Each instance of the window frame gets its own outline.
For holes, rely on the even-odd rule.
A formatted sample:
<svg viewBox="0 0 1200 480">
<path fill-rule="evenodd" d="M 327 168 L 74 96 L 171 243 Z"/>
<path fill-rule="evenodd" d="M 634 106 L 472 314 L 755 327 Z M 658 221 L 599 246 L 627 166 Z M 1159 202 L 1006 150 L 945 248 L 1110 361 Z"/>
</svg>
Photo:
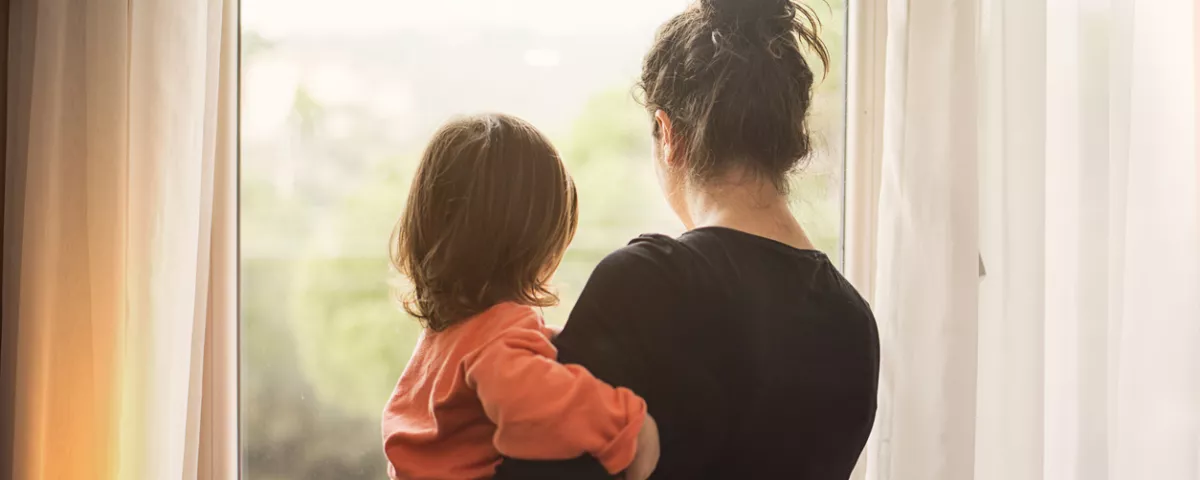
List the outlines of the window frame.
<svg viewBox="0 0 1200 480">
<path fill-rule="evenodd" d="M 873 299 L 875 263 L 876 216 L 880 185 L 880 171 L 883 148 L 884 82 L 886 67 L 887 23 L 887 3 L 867 0 L 846 0 L 846 31 L 844 103 L 845 111 L 841 230 L 842 268 L 846 277 L 870 303 Z M 242 0 L 236 0 L 237 72 L 237 114 L 235 177 L 236 258 L 235 281 L 237 313 L 229 345 L 222 342 L 206 356 L 206 371 L 214 371 L 211 385 L 227 392 L 222 398 L 232 399 L 232 412 L 215 419 L 233 435 L 217 435 L 208 446 L 214 454 L 207 455 L 207 476 L 202 465 L 201 478 L 224 478 L 233 472 L 234 478 L 244 478 L 244 438 L 241 419 L 242 395 L 242 254 L 241 245 L 242 129 L 243 47 Z M 866 479 L 865 460 L 869 452 L 868 446 L 851 478 L 857 480 Z"/>
</svg>

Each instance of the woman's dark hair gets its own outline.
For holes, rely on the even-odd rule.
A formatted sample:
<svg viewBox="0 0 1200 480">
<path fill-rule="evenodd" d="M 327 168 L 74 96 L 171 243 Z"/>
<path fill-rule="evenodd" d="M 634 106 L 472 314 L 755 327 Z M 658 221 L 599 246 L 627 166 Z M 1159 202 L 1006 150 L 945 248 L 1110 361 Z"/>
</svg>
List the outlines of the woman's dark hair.
<svg viewBox="0 0 1200 480">
<path fill-rule="evenodd" d="M 671 120 L 673 140 L 683 151 L 684 164 L 693 179 L 704 181 L 719 177 L 735 166 L 770 180 L 781 191 L 786 191 L 787 175 L 810 153 L 811 143 L 806 121 L 812 97 L 814 74 L 802 53 L 806 49 L 816 53 L 828 71 L 829 52 L 819 37 L 819 21 L 811 8 L 786 0 L 701 0 L 663 25 L 644 61 L 640 86 L 647 111 L 663 110 Z M 655 122 L 654 138 L 662 134 Z"/>
<path fill-rule="evenodd" d="M 404 298 L 403 307 L 426 327 L 438 332 L 508 300 L 530 306 L 551 306 L 558 301 L 546 284 L 574 235 L 577 224 L 578 208 L 575 186 L 552 143 L 529 123 L 509 115 L 489 114 L 453 120 L 438 130 L 424 152 L 409 193 L 406 207 L 393 235 L 391 257 L 394 268 L 411 280 L 413 289 Z"/>
</svg>

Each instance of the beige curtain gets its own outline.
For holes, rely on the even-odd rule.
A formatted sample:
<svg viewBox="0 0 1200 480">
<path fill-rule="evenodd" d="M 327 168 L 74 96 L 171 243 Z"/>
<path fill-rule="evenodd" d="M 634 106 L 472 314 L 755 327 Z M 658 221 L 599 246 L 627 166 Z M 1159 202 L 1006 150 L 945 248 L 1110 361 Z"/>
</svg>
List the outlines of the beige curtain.
<svg viewBox="0 0 1200 480">
<path fill-rule="evenodd" d="M 909 2 L 888 2 L 885 90 L 877 229 L 876 272 L 873 303 L 881 335 L 882 360 L 877 424 L 868 448 L 867 478 L 873 480 L 966 480 L 972 478 L 974 444 L 977 286 L 978 282 L 978 250 L 977 153 L 978 78 L 976 42 L 979 10 L 977 1 L 913 0 Z"/>
<path fill-rule="evenodd" d="M 880 416 L 868 454 L 867 478 L 874 480 L 1200 480 L 1200 161 L 1197 156 L 1197 4 L 1190 0 L 911 0 L 889 2 L 886 90 L 874 299 L 884 347 Z"/>
<path fill-rule="evenodd" d="M 236 231 L 237 5 L 235 0 L 13 0 L 10 36 L 3 290 L 5 361 L 0 384 L 11 389 L 0 413 L 10 428 L 11 461 L 0 475 L 17 479 L 228 479 L 237 477 L 236 422 Z"/>
</svg>

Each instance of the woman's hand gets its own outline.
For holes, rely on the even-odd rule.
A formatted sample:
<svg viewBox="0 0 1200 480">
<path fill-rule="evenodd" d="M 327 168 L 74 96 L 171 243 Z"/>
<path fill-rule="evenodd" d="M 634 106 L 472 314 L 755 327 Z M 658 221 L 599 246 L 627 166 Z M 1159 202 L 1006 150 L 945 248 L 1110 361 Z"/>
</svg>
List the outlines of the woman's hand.
<svg viewBox="0 0 1200 480">
<path fill-rule="evenodd" d="M 659 434 L 656 422 L 648 413 L 637 438 L 637 451 L 634 459 L 623 475 L 624 480 L 645 480 L 652 474 L 656 467 L 660 456 Z"/>
</svg>

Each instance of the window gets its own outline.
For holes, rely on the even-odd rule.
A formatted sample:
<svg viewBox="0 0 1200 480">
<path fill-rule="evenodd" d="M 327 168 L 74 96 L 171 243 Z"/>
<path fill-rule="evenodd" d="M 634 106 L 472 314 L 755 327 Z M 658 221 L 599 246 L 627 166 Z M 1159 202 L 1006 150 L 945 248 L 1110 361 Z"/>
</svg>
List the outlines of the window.
<svg viewBox="0 0 1200 480">
<path fill-rule="evenodd" d="M 550 322 L 562 323 L 592 268 L 602 257 L 642 232 L 680 233 L 682 228 L 660 196 L 650 162 L 649 117 L 632 97 L 632 87 L 655 28 L 687 5 L 683 0 L 611 0 L 603 3 L 562 0 L 469 0 L 434 2 L 407 0 L 354 0 L 336 4 L 313 0 L 243 0 L 241 224 L 242 233 L 241 426 L 243 474 L 246 479 L 377 479 L 386 477 L 379 422 L 381 410 L 409 356 L 420 328 L 394 305 L 389 294 L 387 244 L 424 142 L 440 123 L 458 112 L 501 111 L 521 116 L 548 133 L 562 151 L 580 190 L 580 230 L 555 280 L 564 302 L 545 311 Z M 830 0 L 814 4 L 835 62 L 819 88 L 811 120 L 820 152 L 794 180 L 794 206 L 813 239 L 835 260 L 840 259 L 845 118 L 845 0 Z"/>
</svg>

